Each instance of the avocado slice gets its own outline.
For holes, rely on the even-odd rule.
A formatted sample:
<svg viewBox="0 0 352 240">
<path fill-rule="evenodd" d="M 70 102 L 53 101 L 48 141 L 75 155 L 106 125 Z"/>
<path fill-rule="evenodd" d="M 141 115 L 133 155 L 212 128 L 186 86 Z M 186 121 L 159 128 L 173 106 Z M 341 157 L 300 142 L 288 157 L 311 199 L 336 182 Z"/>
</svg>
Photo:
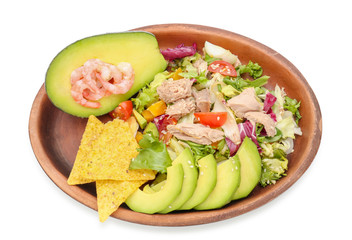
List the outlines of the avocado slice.
<svg viewBox="0 0 352 240">
<path fill-rule="evenodd" d="M 149 132 L 150 133 L 156 138 L 159 139 L 159 132 L 156 126 L 153 122 L 149 122 L 143 132 L 143 134 L 145 134 Z"/>
<path fill-rule="evenodd" d="M 148 185 L 150 184 L 145 185 L 145 187 L 143 189 L 144 192 L 150 193 L 154 193 L 159 191 L 163 188 L 167 181 L 165 180 L 161 182 L 158 182 L 160 183 L 153 185 L 155 186 Z"/>
<path fill-rule="evenodd" d="M 164 209 L 158 212 L 161 213 L 167 213 L 177 209 L 183 205 L 193 194 L 197 184 L 198 175 L 198 171 L 191 151 L 189 148 L 185 148 L 181 153 L 173 162 L 173 164 L 182 164 L 183 169 L 184 173 L 184 180 L 182 185 L 182 189 L 179 195 L 175 200 Z"/>
<path fill-rule="evenodd" d="M 237 155 L 233 157 L 220 163 L 217 168 L 217 182 L 215 187 L 206 200 L 195 207 L 194 209 L 199 210 L 203 210 L 214 209 L 219 208 L 230 202 L 233 194 L 239 186 L 241 178 L 240 177 L 241 172 L 240 171 L 240 162 Z"/>
<path fill-rule="evenodd" d="M 126 203 L 128 207 L 134 211 L 139 212 L 151 214 L 155 213 L 164 209 L 171 203 L 172 203 L 179 194 L 181 192 L 183 180 L 184 179 L 183 168 L 181 164 L 175 164 L 167 168 L 167 177 L 166 182 L 164 186 L 160 191 L 156 192 L 145 192 L 139 189 L 138 189 L 126 199 L 125 203 Z"/>
<path fill-rule="evenodd" d="M 248 196 L 250 192 L 254 189 L 260 180 L 261 176 L 261 159 L 256 145 L 250 138 L 246 137 L 243 141 L 236 155 L 239 157 L 241 165 L 241 182 L 239 187 L 232 197 L 232 200 L 243 198 Z"/>
<path fill-rule="evenodd" d="M 198 160 L 199 171 L 199 175 L 196 188 L 193 194 L 190 199 L 179 208 L 179 210 L 188 210 L 193 208 L 197 205 L 198 205 L 206 199 L 213 190 L 216 184 L 217 178 L 217 163 L 212 153 Z"/>
<path fill-rule="evenodd" d="M 136 119 L 138 123 L 142 130 L 143 129 L 147 126 L 147 120 L 140 114 L 139 114 L 137 110 L 133 109 L 132 112 L 132 113 Z"/>
<path fill-rule="evenodd" d="M 54 105 L 63 111 L 76 116 L 83 117 L 88 117 L 92 115 L 98 116 L 108 113 L 117 107 L 119 103 L 128 99 L 136 93 L 153 79 L 154 75 L 165 70 L 167 63 L 160 52 L 156 38 L 153 34 L 139 31 L 131 32 L 111 33 L 93 36 L 79 40 L 71 44 L 64 49 L 54 58 L 49 67 L 46 74 L 45 86 L 48 97 Z M 101 61 L 116 65 L 120 62 L 130 62 L 135 72 L 135 77 L 133 86 L 126 94 L 110 95 L 99 100 L 101 107 L 97 109 L 84 107 L 74 101 L 71 95 L 71 89 L 70 76 L 73 71 L 84 64 L 88 60 L 95 58 L 100 59 Z"/>
</svg>

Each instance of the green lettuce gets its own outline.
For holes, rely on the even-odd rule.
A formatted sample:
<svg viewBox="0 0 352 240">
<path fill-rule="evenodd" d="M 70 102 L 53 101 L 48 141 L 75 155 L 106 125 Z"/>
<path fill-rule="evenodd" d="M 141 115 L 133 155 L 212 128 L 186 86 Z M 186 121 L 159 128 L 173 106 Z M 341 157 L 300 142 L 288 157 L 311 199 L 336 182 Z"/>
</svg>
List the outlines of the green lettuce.
<svg viewBox="0 0 352 240">
<path fill-rule="evenodd" d="M 266 158 L 262 159 L 262 173 L 260 181 L 260 184 L 264 187 L 271 184 L 275 184 L 277 180 L 278 180 L 284 176 L 286 176 L 286 171 L 288 168 L 288 160 L 284 151 L 280 149 L 275 149 L 273 152 L 273 157 L 271 158 Z"/>
<path fill-rule="evenodd" d="M 245 73 L 249 73 L 251 77 L 252 76 L 255 80 L 256 79 L 262 76 L 263 71 L 262 67 L 257 63 L 253 63 L 252 61 L 249 61 L 247 65 L 240 65 L 237 70 L 238 74 L 240 75 Z"/>
<path fill-rule="evenodd" d="M 216 150 L 217 150 L 214 155 L 215 158 L 217 162 L 222 162 L 220 161 L 227 160 L 230 156 L 230 151 L 228 147 L 225 139 L 222 139 L 217 145 Z"/>
<path fill-rule="evenodd" d="M 264 85 L 268 82 L 269 76 L 266 76 L 266 75 L 252 81 L 248 79 L 246 79 L 246 80 L 240 77 L 233 78 L 229 77 L 225 77 L 222 81 L 228 85 L 230 85 L 239 91 L 241 91 L 245 88 L 252 87 L 257 88 L 255 87 L 260 87 Z"/>
<path fill-rule="evenodd" d="M 285 139 L 288 137 L 295 139 L 295 135 L 297 126 L 294 120 L 292 113 L 288 111 L 285 111 L 281 120 L 277 122 L 276 128 L 280 130 L 282 134 L 282 138 Z"/>
<path fill-rule="evenodd" d="M 301 115 L 300 114 L 299 109 L 301 102 L 299 102 L 295 99 L 292 99 L 286 96 L 285 97 L 285 101 L 283 107 L 289 111 L 292 112 L 293 116 L 295 116 L 295 120 L 298 125 L 299 120 L 301 119 Z"/>
<path fill-rule="evenodd" d="M 197 161 L 203 157 L 204 157 L 210 154 L 214 154 L 216 150 L 211 146 L 209 145 L 203 145 L 199 144 L 189 141 L 183 141 L 187 144 L 188 144 L 191 150 L 196 161 Z"/>
<path fill-rule="evenodd" d="M 168 152 L 165 144 L 161 141 L 149 134 L 145 134 L 141 140 L 139 141 L 140 149 L 138 149 L 139 153 L 136 158 L 132 159 L 129 168 L 132 169 L 150 169 L 155 170 L 162 173 L 166 172 L 167 167 L 171 166 L 172 162 Z"/>
<path fill-rule="evenodd" d="M 219 60 L 221 60 L 221 58 L 218 58 L 212 57 L 206 53 L 204 59 L 207 63 L 209 65 L 213 62 Z"/>
</svg>

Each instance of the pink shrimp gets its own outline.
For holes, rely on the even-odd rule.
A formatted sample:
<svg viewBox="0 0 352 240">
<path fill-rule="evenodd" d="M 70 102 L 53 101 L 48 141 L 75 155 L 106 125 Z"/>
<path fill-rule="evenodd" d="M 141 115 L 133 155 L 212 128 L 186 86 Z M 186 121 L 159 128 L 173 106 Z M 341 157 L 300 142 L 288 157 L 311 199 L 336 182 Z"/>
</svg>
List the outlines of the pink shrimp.
<svg viewBox="0 0 352 240">
<path fill-rule="evenodd" d="M 91 101 L 97 101 L 106 96 L 113 94 L 122 94 L 127 92 L 132 87 L 134 80 L 134 72 L 131 64 L 123 62 L 117 65 L 117 66 L 106 63 L 98 59 L 90 59 L 82 66 L 73 71 L 71 75 L 71 94 L 75 101 L 83 106 L 93 108 L 100 108 L 100 103 Z"/>
<path fill-rule="evenodd" d="M 112 69 L 111 74 L 112 72 L 112 78 L 108 81 L 101 81 L 101 82 L 105 89 L 113 94 L 123 94 L 130 90 L 134 82 L 134 71 L 130 63 L 124 62 L 120 62 L 116 67 L 116 69 Z"/>
<path fill-rule="evenodd" d="M 83 66 L 80 67 L 74 70 L 71 74 L 71 83 L 72 85 L 76 83 L 77 81 L 82 79 L 83 77 Z"/>
<path fill-rule="evenodd" d="M 94 108 L 98 108 L 102 105 L 98 102 L 96 102 L 88 101 L 84 96 L 84 92 L 87 90 L 91 91 L 90 87 L 81 80 L 79 80 L 75 82 L 71 89 L 71 94 L 74 100 L 81 105 L 85 107 Z"/>
</svg>

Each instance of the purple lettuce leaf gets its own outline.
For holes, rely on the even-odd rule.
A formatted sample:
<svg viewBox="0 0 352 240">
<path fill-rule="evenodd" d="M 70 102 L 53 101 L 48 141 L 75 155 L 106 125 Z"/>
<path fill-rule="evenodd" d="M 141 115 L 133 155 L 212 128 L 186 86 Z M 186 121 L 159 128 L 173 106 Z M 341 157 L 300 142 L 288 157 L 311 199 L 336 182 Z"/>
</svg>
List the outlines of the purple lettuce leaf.
<svg viewBox="0 0 352 240">
<path fill-rule="evenodd" d="M 161 50 L 162 55 L 163 55 L 166 60 L 171 61 L 178 58 L 182 58 L 187 56 L 191 56 L 195 54 L 196 52 L 197 46 L 194 42 L 192 46 L 184 46 L 184 44 L 181 44 L 179 45 L 175 48 L 168 48 L 164 50 Z"/>
<path fill-rule="evenodd" d="M 250 138 L 257 146 L 259 152 L 263 151 L 262 150 L 257 140 L 255 127 L 251 122 L 247 120 L 247 121 L 238 124 L 239 131 L 240 133 L 241 141 L 243 141 L 246 136 Z"/>
</svg>

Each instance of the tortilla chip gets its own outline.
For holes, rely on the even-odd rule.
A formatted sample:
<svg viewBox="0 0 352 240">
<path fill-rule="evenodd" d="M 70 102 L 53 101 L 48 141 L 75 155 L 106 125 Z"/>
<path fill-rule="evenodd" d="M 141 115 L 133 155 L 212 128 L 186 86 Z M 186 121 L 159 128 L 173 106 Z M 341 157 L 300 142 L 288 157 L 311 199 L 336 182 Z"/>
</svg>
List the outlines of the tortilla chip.
<svg viewBox="0 0 352 240">
<path fill-rule="evenodd" d="M 81 142 L 74 164 L 67 182 L 71 185 L 81 184 L 93 182 L 95 180 L 82 177 L 83 163 L 89 159 L 89 155 L 93 148 L 94 143 L 99 137 L 105 125 L 93 115 L 89 117 L 84 133 L 82 137 Z"/>
<path fill-rule="evenodd" d="M 129 170 L 130 161 L 138 155 L 137 147 L 139 147 L 133 135 L 136 128 L 134 128 L 122 120 L 116 119 L 105 124 L 105 125 L 94 116 L 90 116 L 88 120 L 86 128 L 82 138 L 80 147 L 76 156 L 75 162 L 67 182 L 71 185 L 88 183 L 96 181 L 96 186 L 99 218 L 102 223 L 135 191 L 144 183 L 155 178 L 155 172 L 152 170 Z"/>
<path fill-rule="evenodd" d="M 132 134 L 128 124 L 120 119 L 116 119 L 105 124 L 103 129 L 98 139 L 94 143 L 87 159 L 81 162 L 82 168 L 80 172 L 81 176 L 85 179 L 100 180 L 150 180 L 155 178 L 155 174 L 153 170 L 148 169 L 144 170 L 145 169 L 131 170 L 129 169 L 130 161 L 138 155 L 138 150 L 137 152 L 138 145 Z"/>
<path fill-rule="evenodd" d="M 147 181 L 145 180 L 122 181 L 108 180 L 97 180 L 96 183 L 97 199 L 98 205 L 99 221 L 103 222 L 114 212 L 118 209 L 121 204 L 134 192 L 143 184 Z"/>
</svg>

